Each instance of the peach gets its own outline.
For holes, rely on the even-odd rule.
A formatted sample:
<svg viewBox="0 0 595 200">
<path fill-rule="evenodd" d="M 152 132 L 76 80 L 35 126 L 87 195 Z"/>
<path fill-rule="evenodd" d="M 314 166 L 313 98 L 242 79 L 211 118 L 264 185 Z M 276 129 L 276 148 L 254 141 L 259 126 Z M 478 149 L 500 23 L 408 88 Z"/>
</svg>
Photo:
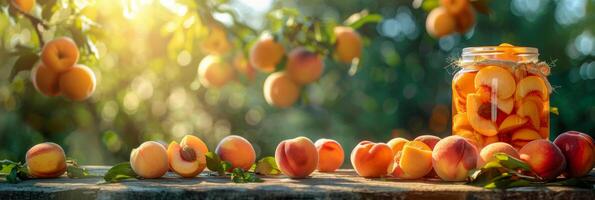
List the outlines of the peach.
<svg viewBox="0 0 595 200">
<path fill-rule="evenodd" d="M 393 153 L 393 156 L 397 154 L 400 150 L 401 151 L 404 145 L 409 142 L 409 140 L 402 138 L 398 137 L 392 139 L 386 143 L 391 149 Z"/>
<path fill-rule="evenodd" d="M 519 99 L 523 98 L 529 94 L 531 93 L 535 93 L 539 95 L 543 100 L 545 100 L 549 97 L 548 94 L 549 94 L 548 89 L 545 83 L 540 77 L 536 76 L 529 76 L 519 81 L 518 85 L 516 89 L 516 95 L 514 95 Z"/>
<path fill-rule="evenodd" d="M 388 173 L 389 168 L 392 163 L 394 158 L 393 153 L 391 149 L 387 144 L 383 143 L 375 143 L 368 141 L 362 141 L 352 150 L 350 158 L 353 167 L 359 176 L 368 178 L 372 178 L 384 176 Z"/>
<path fill-rule="evenodd" d="M 34 67 L 31 71 L 31 79 L 33 84 L 37 91 L 38 91 L 44 95 L 49 96 L 56 96 L 60 93 L 59 86 L 59 74 L 53 71 L 41 63 Z"/>
<path fill-rule="evenodd" d="M 302 85 L 306 84 L 311 83 L 319 79 L 323 72 L 324 64 L 321 56 L 316 53 L 309 51 L 302 47 L 299 47 L 294 49 L 289 53 L 286 68 L 287 72 L 294 81 L 296 83 Z"/>
<path fill-rule="evenodd" d="M 434 149 L 435 146 L 437 142 L 438 142 L 442 139 L 441 138 L 433 135 L 422 135 L 415 138 L 414 141 L 420 141 L 424 143 L 430 147 L 430 149 Z"/>
<path fill-rule="evenodd" d="M 240 136 L 235 135 L 231 135 L 222 139 L 217 146 L 215 152 L 222 160 L 230 163 L 232 167 L 229 171 L 230 171 L 234 168 L 240 168 L 246 171 L 250 169 L 255 162 L 256 157 L 254 148 L 250 142 L 244 138 Z"/>
<path fill-rule="evenodd" d="M 592 169 L 595 164 L 595 147 L 593 139 L 587 134 L 575 131 L 568 131 L 560 135 L 554 140 L 554 144 L 559 148 L 565 157 L 568 164 L 564 173 L 564 176 L 568 178 L 577 177 L 581 177 L 587 175 Z"/>
<path fill-rule="evenodd" d="M 498 98 L 496 103 L 495 101 L 495 103 L 498 109 L 499 109 L 503 112 L 507 114 L 511 114 L 512 110 L 513 112 L 514 104 L 514 98 L 500 99 Z"/>
<path fill-rule="evenodd" d="M 496 134 L 496 136 L 491 136 L 489 137 L 483 136 L 483 146 L 485 147 L 487 145 L 494 143 L 499 142 L 499 138 Z"/>
<path fill-rule="evenodd" d="M 482 148 L 479 154 L 478 165 L 476 166 L 481 167 L 487 163 L 494 160 L 494 155 L 497 153 L 504 153 L 509 155 L 520 160 L 518 152 L 514 147 L 509 144 L 502 142 L 494 142 L 496 143 L 489 144 Z"/>
<path fill-rule="evenodd" d="M 446 181 L 462 181 L 466 179 L 468 172 L 476 167 L 478 154 L 476 147 L 460 136 L 450 136 L 445 138 L 444 138 L 437 143 L 432 153 L 432 163 L 434 170 L 440 178 Z"/>
<path fill-rule="evenodd" d="M 456 22 L 456 31 L 462 34 L 466 33 L 475 23 L 475 14 L 474 10 L 471 6 L 467 6 L 458 13 L 454 14 L 454 15 Z"/>
<path fill-rule="evenodd" d="M 97 85 L 95 75 L 93 71 L 85 65 L 77 64 L 70 68 L 59 76 L 59 85 L 60 93 L 71 100 L 76 101 L 80 101 L 84 100 L 88 98 L 93 94 L 95 90 Z"/>
<path fill-rule="evenodd" d="M 465 9 L 469 9 L 471 7 L 468 0 L 440 0 L 440 4 L 443 8 L 444 6 L 448 12 L 454 14 L 458 14 L 462 13 Z"/>
<path fill-rule="evenodd" d="M 515 114 L 514 114 L 506 117 L 499 127 L 498 130 L 500 133 L 506 133 L 521 127 L 522 126 L 528 122 L 528 119 L 523 117 L 521 117 Z"/>
<path fill-rule="evenodd" d="M 317 149 L 313 142 L 309 139 L 305 137 L 297 137 L 297 138 L 285 140 L 279 143 L 277 147 L 275 152 L 275 156 L 276 162 L 280 170 L 286 175 L 291 178 L 296 179 L 305 178 L 308 176 L 317 168 L 319 159 Z M 327 162 L 328 160 L 324 160 Z"/>
<path fill-rule="evenodd" d="M 516 113 L 519 117 L 528 118 L 531 124 L 534 128 L 539 128 L 541 123 L 540 120 L 541 120 L 541 116 L 542 110 L 540 107 L 539 103 L 537 103 L 533 101 L 524 101 L 520 107 L 518 108 Z"/>
<path fill-rule="evenodd" d="M 420 141 L 412 141 L 407 143 L 403 146 L 403 150 L 395 157 L 393 168 L 393 176 L 404 179 L 416 179 L 424 177 L 432 171 L 432 150 L 429 146 L 424 143 Z"/>
<path fill-rule="evenodd" d="M 362 46 L 363 46 L 361 37 L 353 28 L 345 26 L 338 26 L 334 28 L 334 33 L 336 38 L 335 49 L 335 54 L 338 60 L 345 63 L 351 63 L 353 59 L 361 57 Z"/>
<path fill-rule="evenodd" d="M 209 25 L 209 32 L 206 38 L 201 42 L 200 47 L 202 51 L 208 54 L 215 55 L 222 55 L 228 52 L 232 47 L 227 37 L 224 26 L 218 24 L 212 23 L 214 24 Z"/>
<path fill-rule="evenodd" d="M 255 69 L 252 66 L 246 59 L 244 56 L 244 54 L 240 52 L 240 53 L 235 54 L 233 58 L 232 64 L 235 69 L 241 74 L 243 74 L 249 80 L 254 80 L 256 73 Z"/>
<path fill-rule="evenodd" d="M 565 169 L 566 165 L 566 160 L 564 155 L 558 147 L 549 141 L 544 139 L 538 139 L 528 143 L 519 150 L 519 155 L 521 160 L 527 163 L 536 174 L 540 177 L 545 180 L 550 180 L 554 179 L 560 175 Z"/>
<path fill-rule="evenodd" d="M 133 170 L 138 176 L 149 179 L 163 177 L 169 169 L 167 152 L 163 145 L 157 142 L 153 141 L 148 141 L 143 143 L 138 147 L 131 151 L 130 159 L 130 163 Z"/>
<path fill-rule="evenodd" d="M 536 131 L 532 129 L 527 128 L 523 128 L 518 130 L 517 130 L 512 134 L 511 139 L 511 145 L 512 145 L 517 148 L 517 149 L 522 147 L 533 140 L 542 139 L 540 134 Z"/>
<path fill-rule="evenodd" d="M 465 139 L 476 147 L 479 148 L 483 147 L 484 141 L 484 136 L 474 131 L 470 130 L 462 130 L 454 132 L 453 131 L 453 135 L 461 136 L 461 137 L 465 138 Z"/>
<path fill-rule="evenodd" d="M 343 164 L 344 160 L 344 151 L 341 145 L 337 141 L 329 139 L 323 139 L 316 140 L 315 144 L 318 154 L 318 163 L 317 170 L 323 172 L 333 172 L 339 168 Z"/>
<path fill-rule="evenodd" d="M 212 55 L 208 55 L 202 59 L 199 65 L 198 70 L 198 76 L 199 80 L 205 87 L 209 88 L 213 87 L 214 88 L 219 88 L 223 86 L 229 82 L 229 81 L 233 80 L 234 76 L 233 68 L 227 63 L 223 61 L 222 57 Z"/>
<path fill-rule="evenodd" d="M 186 135 L 180 144 L 174 141 L 170 143 L 167 149 L 168 159 L 169 166 L 171 170 L 183 177 L 189 178 L 194 177 L 202 172 L 206 166 L 206 159 L 205 155 L 207 152 L 206 145 L 200 139 L 195 136 L 190 135 Z"/>
<path fill-rule="evenodd" d="M 514 78 L 512 74 L 507 70 L 501 67 L 497 66 L 488 66 L 481 69 L 477 74 L 474 81 L 475 87 L 478 88 L 482 86 L 486 86 L 494 90 L 496 94 L 499 99 L 506 99 L 512 96 L 515 92 L 516 87 L 516 83 Z"/>
<path fill-rule="evenodd" d="M 490 105 L 483 102 L 482 97 L 477 94 L 469 94 L 467 97 L 467 114 L 469 121 L 470 125 L 478 132 L 486 136 L 493 136 L 498 133 L 496 125 L 491 119 L 487 119 L 479 115 L 480 109 L 486 105 Z"/>
<path fill-rule="evenodd" d="M 49 142 L 44 142 L 46 143 L 41 143 L 34 146 L 29 149 L 26 154 L 26 162 L 28 171 L 30 175 L 36 178 L 53 178 L 61 176 L 65 172 L 67 168 L 65 155 L 64 151 L 61 146 L 57 144 Z"/>
<path fill-rule="evenodd" d="M 271 72 L 275 71 L 276 66 L 280 63 L 285 53 L 284 47 L 276 41 L 273 37 L 269 36 L 263 36 L 253 45 L 250 51 L 250 63 L 256 68 L 262 71 L 267 72 Z"/>
<path fill-rule="evenodd" d="M 432 10 L 429 14 L 426 19 L 426 32 L 433 37 L 439 38 L 450 34 L 454 32 L 456 27 L 456 22 L 454 16 L 448 12 L 445 8 L 439 7 Z"/>
<path fill-rule="evenodd" d="M 263 89 L 265 99 L 269 105 L 275 106 L 279 108 L 286 108 L 291 106 L 298 100 L 301 89 L 299 85 L 292 80 L 287 73 L 283 72 L 276 72 L 271 74 L 266 78 Z"/>
<path fill-rule="evenodd" d="M 36 4 L 36 0 L 10 0 L 13 1 L 16 6 L 21 10 L 28 13 L 32 11 L 32 10 Z"/>
<path fill-rule="evenodd" d="M 45 43 L 41 53 L 41 59 L 44 64 L 48 67 L 55 72 L 60 73 L 67 71 L 70 68 L 77 63 L 79 56 L 79 52 L 78 48 L 73 40 L 69 38 L 65 37 L 61 37 Z"/>
</svg>

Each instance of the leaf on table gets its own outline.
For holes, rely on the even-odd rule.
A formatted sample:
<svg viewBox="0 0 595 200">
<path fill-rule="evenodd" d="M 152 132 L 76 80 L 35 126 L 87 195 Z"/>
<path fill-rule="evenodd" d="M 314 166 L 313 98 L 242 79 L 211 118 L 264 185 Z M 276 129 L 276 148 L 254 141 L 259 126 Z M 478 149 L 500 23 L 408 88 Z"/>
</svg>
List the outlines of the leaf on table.
<svg viewBox="0 0 595 200">
<path fill-rule="evenodd" d="M 119 182 L 119 181 L 127 179 L 137 178 L 138 176 L 134 171 L 131 166 L 129 162 L 124 162 L 115 165 L 107 171 L 107 172 L 103 177 L 106 182 L 111 183 Z"/>
<path fill-rule="evenodd" d="M 232 171 L 231 176 L 231 180 L 235 183 L 245 183 L 258 182 L 262 182 L 264 181 L 255 175 L 257 174 L 247 171 L 242 170 L 244 169 L 238 168 L 234 168 Z"/>
<path fill-rule="evenodd" d="M 260 159 L 256 164 L 255 167 L 254 172 L 258 174 L 269 175 L 277 175 L 281 174 L 281 172 L 277 165 L 274 157 L 270 156 Z"/>
<path fill-rule="evenodd" d="M 223 161 L 220 158 L 216 153 L 212 152 L 208 152 L 205 154 L 207 163 L 207 167 L 210 171 L 217 172 L 219 176 L 226 176 L 225 172 L 229 169 L 231 168 L 231 164 L 229 162 Z"/>
</svg>

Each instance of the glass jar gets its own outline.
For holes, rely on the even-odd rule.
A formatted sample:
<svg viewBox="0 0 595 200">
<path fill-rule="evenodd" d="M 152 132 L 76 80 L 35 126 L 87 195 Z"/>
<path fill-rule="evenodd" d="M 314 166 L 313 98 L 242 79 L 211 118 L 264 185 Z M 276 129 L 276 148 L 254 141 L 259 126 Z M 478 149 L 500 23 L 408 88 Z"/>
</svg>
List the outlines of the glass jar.
<svg viewBox="0 0 595 200">
<path fill-rule="evenodd" d="M 528 47 L 517 47 L 506 44 L 498 46 L 474 47 L 463 48 L 462 57 L 456 64 L 458 71 L 454 76 L 452 82 L 452 133 L 466 138 L 480 148 L 493 142 L 506 142 L 518 149 L 534 139 L 548 139 L 550 127 L 549 114 L 549 98 L 551 87 L 547 79 L 551 68 L 546 63 L 538 61 L 538 49 Z"/>
</svg>

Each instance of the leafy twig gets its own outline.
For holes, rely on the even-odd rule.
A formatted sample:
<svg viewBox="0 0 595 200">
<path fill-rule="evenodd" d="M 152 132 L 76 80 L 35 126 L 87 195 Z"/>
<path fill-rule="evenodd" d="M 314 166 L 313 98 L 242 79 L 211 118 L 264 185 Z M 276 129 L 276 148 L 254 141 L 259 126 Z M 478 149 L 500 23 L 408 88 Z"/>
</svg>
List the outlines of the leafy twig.
<svg viewBox="0 0 595 200">
<path fill-rule="evenodd" d="M 11 0 L 7 0 L 10 4 L 12 8 L 13 8 L 19 13 L 26 17 L 32 24 L 34 28 L 40 44 L 40 46 L 44 46 L 45 43 L 40 28 L 40 26 L 45 29 L 48 29 L 48 25 L 41 19 L 34 16 L 22 10 L 15 2 Z"/>
</svg>

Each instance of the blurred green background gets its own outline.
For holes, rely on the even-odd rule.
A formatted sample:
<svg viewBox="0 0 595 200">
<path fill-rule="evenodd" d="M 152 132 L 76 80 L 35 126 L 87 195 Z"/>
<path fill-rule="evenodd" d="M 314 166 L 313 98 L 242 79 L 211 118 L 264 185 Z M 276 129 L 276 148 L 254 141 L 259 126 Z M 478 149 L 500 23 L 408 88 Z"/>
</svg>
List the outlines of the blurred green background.
<svg viewBox="0 0 595 200">
<path fill-rule="evenodd" d="M 19 46 L 36 46 L 38 42 L 29 21 L 21 17 L 9 18 L 5 4 L 0 20 L 0 159 L 24 160 L 24 153 L 34 144 L 49 141 L 61 144 L 69 156 L 84 164 L 112 164 L 129 159 L 130 150 L 146 140 L 156 140 L 168 143 L 190 133 L 201 137 L 213 151 L 219 140 L 230 134 L 241 135 L 253 143 L 258 157 L 273 155 L 277 144 L 282 140 L 304 135 L 311 139 L 330 138 L 338 140 L 348 154 L 359 140 L 368 140 L 382 142 L 397 136 L 411 139 L 420 134 L 450 135 L 451 90 L 452 68 L 448 68 L 450 62 L 460 56 L 463 47 L 497 45 L 503 42 L 539 48 L 541 60 L 553 63 L 552 75 L 548 78 L 555 89 L 551 97 L 551 105 L 559 108 L 559 115 L 551 114 L 551 136 L 571 129 L 595 135 L 595 0 L 526 0 L 492 1 L 488 4 L 492 11 L 490 15 L 477 14 L 476 26 L 465 35 L 454 35 L 438 39 L 431 38 L 425 31 L 426 10 L 412 7 L 412 1 L 382 0 L 303 0 L 299 1 L 247 0 L 230 0 L 227 5 L 238 12 L 241 21 L 260 31 L 267 23 L 265 15 L 269 11 L 284 7 L 297 8 L 302 15 L 317 17 L 326 21 L 341 22 L 351 15 L 364 9 L 384 16 L 379 24 L 368 24 L 357 31 L 366 39 L 360 68 L 353 74 L 349 74 L 349 66 L 327 59 L 323 77 L 319 81 L 304 88 L 302 98 L 296 105 L 288 109 L 277 109 L 267 105 L 263 97 L 262 87 L 266 74 L 258 72 L 253 80 L 240 75 L 237 80 L 221 89 L 209 89 L 202 87 L 197 79 L 197 67 L 204 54 L 198 49 L 200 36 L 205 34 L 196 18 L 197 13 L 192 1 L 152 0 L 127 0 L 122 1 L 57 1 L 82 8 L 81 14 L 99 24 L 91 27 L 79 26 L 93 43 L 80 62 L 92 68 L 99 80 L 95 94 L 86 102 L 72 102 L 61 97 L 48 98 L 38 93 L 30 82 L 28 70 L 12 76 L 17 60 L 27 60 L 9 53 Z M 215 13 L 215 17 L 224 22 L 229 21 L 229 16 Z M 73 33 L 55 29 L 55 35 L 69 35 Z M 42 4 L 35 11 L 37 15 L 44 15 Z M 251 42 L 255 37 L 246 37 L 244 42 Z"/>
</svg>

